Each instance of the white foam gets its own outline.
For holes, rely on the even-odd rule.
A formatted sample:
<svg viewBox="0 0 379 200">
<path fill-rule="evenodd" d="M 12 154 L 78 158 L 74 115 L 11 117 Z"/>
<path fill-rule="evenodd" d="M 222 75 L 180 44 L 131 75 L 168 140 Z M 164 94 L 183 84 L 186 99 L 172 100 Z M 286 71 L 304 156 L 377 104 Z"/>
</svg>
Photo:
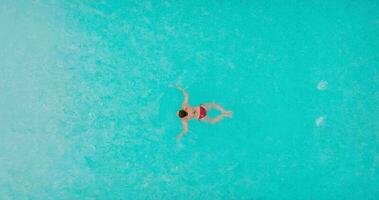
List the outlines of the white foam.
<svg viewBox="0 0 379 200">
<path fill-rule="evenodd" d="M 318 83 L 317 88 L 317 89 L 321 91 L 327 89 L 328 85 L 328 82 L 324 80 L 322 80 Z"/>
<path fill-rule="evenodd" d="M 315 121 L 316 126 L 318 127 L 322 126 L 325 122 L 326 118 L 326 116 L 319 116 Z"/>
</svg>

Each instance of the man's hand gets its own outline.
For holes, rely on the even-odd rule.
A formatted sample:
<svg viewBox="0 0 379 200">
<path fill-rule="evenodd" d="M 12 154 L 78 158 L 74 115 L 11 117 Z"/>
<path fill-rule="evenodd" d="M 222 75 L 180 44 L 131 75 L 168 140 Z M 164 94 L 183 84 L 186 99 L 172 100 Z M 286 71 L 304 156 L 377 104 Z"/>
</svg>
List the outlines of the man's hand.
<svg viewBox="0 0 379 200">
<path fill-rule="evenodd" d="M 184 89 L 178 84 L 175 86 L 180 90 L 184 92 Z"/>
</svg>

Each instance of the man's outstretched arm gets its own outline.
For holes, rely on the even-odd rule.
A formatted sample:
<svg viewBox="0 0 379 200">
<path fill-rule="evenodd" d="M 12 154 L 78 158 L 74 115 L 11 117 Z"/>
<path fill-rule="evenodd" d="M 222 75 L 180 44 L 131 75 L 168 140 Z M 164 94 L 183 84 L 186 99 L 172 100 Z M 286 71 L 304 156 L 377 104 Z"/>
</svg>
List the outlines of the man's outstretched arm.
<svg viewBox="0 0 379 200">
<path fill-rule="evenodd" d="M 179 134 L 178 133 L 177 139 L 180 140 L 182 136 L 184 136 L 188 131 L 188 125 L 187 121 L 184 121 L 183 119 L 182 123 L 183 127 L 183 131 Z"/>
<path fill-rule="evenodd" d="M 188 102 L 189 96 L 187 92 L 179 85 L 177 85 L 177 88 L 183 92 L 184 96 L 185 97 L 183 102 L 182 107 L 188 106 Z"/>
</svg>

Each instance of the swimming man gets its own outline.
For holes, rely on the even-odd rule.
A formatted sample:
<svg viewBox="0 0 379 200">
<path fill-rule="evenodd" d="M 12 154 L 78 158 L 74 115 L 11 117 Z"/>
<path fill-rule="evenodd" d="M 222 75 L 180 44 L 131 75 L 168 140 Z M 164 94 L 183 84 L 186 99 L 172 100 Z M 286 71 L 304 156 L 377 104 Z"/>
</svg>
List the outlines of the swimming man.
<svg viewBox="0 0 379 200">
<path fill-rule="evenodd" d="M 233 112 L 224 110 L 221 106 L 215 103 L 207 103 L 194 107 L 189 106 L 188 103 L 189 96 L 187 92 L 181 87 L 177 84 L 177 88 L 182 91 L 184 95 L 184 99 L 181 110 L 180 109 L 177 113 L 177 114 L 179 118 L 180 116 L 183 127 L 183 131 L 177 136 L 177 139 L 179 139 L 188 132 L 188 121 L 191 119 L 198 119 L 199 121 L 203 121 L 214 124 L 218 122 L 225 117 L 231 117 Z M 214 108 L 220 111 L 222 113 L 217 116 L 213 118 L 209 118 L 207 115 L 207 111 L 208 111 L 213 108 Z"/>
</svg>

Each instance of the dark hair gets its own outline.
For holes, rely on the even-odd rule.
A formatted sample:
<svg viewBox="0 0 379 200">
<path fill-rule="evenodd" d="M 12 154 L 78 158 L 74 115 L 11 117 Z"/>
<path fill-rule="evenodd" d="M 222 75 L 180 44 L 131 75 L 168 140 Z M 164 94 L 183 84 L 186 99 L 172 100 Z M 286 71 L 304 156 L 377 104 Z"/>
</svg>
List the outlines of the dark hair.
<svg viewBox="0 0 379 200">
<path fill-rule="evenodd" d="M 182 118 L 186 117 L 188 114 L 185 110 L 180 110 L 178 114 L 179 117 Z"/>
</svg>

